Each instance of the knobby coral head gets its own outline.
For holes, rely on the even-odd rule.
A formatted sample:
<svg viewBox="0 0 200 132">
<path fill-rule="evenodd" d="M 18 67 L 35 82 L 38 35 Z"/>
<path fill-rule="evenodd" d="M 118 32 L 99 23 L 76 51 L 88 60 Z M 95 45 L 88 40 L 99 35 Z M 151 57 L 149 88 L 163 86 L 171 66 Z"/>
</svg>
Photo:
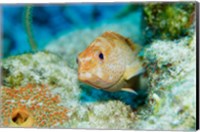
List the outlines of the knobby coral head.
<svg viewBox="0 0 200 132">
<path fill-rule="evenodd" d="M 6 87 L 2 87 L 2 112 L 3 126 L 8 127 L 57 127 L 63 124 L 68 119 L 67 114 L 68 109 L 64 107 L 59 105 L 60 101 L 59 96 L 57 95 L 53 95 L 48 87 L 44 85 L 37 85 L 29 84 L 23 87 L 10 88 Z"/>
</svg>

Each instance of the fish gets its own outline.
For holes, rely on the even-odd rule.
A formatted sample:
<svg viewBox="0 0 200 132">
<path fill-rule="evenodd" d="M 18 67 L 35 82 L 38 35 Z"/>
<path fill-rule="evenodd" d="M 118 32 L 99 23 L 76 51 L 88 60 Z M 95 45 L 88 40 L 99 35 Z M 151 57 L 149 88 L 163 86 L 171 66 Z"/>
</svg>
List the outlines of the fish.
<svg viewBox="0 0 200 132">
<path fill-rule="evenodd" d="M 142 65 L 142 62 L 138 56 L 139 51 L 140 51 L 142 47 L 132 42 L 130 39 L 112 31 L 106 31 L 101 35 L 94 40 L 85 50 L 78 54 L 77 58 L 78 68 L 78 77 L 79 81 L 89 85 L 95 88 L 100 89 L 111 92 L 122 91 L 120 90 L 130 92 L 137 94 L 136 90 L 139 85 L 139 75 L 143 73 L 144 69 Z"/>
</svg>

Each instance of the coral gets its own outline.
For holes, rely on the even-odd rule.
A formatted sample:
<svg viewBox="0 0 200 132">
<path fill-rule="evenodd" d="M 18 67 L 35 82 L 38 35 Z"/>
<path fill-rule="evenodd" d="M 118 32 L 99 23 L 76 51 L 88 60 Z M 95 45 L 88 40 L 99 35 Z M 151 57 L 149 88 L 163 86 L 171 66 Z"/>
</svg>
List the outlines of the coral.
<svg viewBox="0 0 200 132">
<path fill-rule="evenodd" d="M 92 88 L 77 81 L 77 72 L 74 70 L 77 66 L 75 62 L 77 54 L 83 50 L 97 36 L 106 30 L 112 30 L 131 38 L 135 41 L 137 29 L 130 23 L 122 23 L 120 24 L 109 24 L 100 26 L 97 28 L 88 28 L 64 34 L 59 38 L 51 42 L 46 48 L 49 52 L 39 52 L 32 54 L 31 53 L 10 57 L 3 60 L 2 66 L 4 78 L 3 79 L 3 85 L 7 87 L 2 87 L 3 95 L 5 95 L 6 91 L 11 91 L 20 92 L 19 94 L 15 94 L 12 96 L 23 96 L 20 91 L 30 83 L 39 84 L 48 84 L 48 91 L 50 95 L 60 95 L 60 102 L 56 105 L 53 113 L 56 113 L 59 107 L 63 106 L 71 109 L 64 114 L 67 114 L 68 120 L 63 120 L 62 124 L 56 124 L 57 127 L 70 128 L 95 128 L 118 129 L 134 129 L 167 130 L 171 129 L 176 130 L 195 130 L 195 107 L 196 109 L 195 100 L 196 95 L 195 92 L 195 66 L 196 62 L 195 59 L 196 40 L 195 35 L 189 36 L 176 40 L 156 40 L 143 49 L 145 50 L 140 54 L 144 56 L 144 60 L 146 67 L 149 86 L 148 91 L 140 91 L 138 96 L 128 93 L 122 92 L 110 93 L 97 89 Z M 34 121 L 36 117 L 29 107 L 24 107 L 20 108 L 16 107 L 12 109 L 17 112 L 22 116 L 17 116 L 17 120 L 18 124 L 22 124 L 26 117 L 33 117 Z M 42 98 L 47 96 L 36 89 L 34 91 L 40 93 Z M 9 111 L 9 116 L 13 117 L 12 111 Z M 191 28 L 190 35 L 195 31 Z M 10 103 L 9 106 L 13 105 L 16 103 Z M 43 112 L 44 110 L 38 109 L 38 111 Z M 146 94 L 148 94 L 148 98 L 146 100 Z M 6 105 L 2 104 L 4 108 Z M 9 123 L 7 119 L 7 125 Z"/>
<path fill-rule="evenodd" d="M 7 86 L 13 87 L 13 89 L 19 89 L 14 86 L 27 86 L 28 82 L 35 83 L 39 84 L 44 83 L 48 84 L 52 94 L 59 94 L 61 97 L 61 101 L 59 104 L 71 109 L 67 114 L 70 120 L 65 122 L 62 126 L 60 123 L 59 127 L 72 128 L 83 128 L 89 127 L 91 128 L 96 127 L 97 129 L 99 124 L 94 124 L 93 120 L 98 120 L 102 124 L 99 127 L 104 128 L 130 128 L 131 126 L 129 122 L 133 119 L 128 115 L 131 111 L 131 107 L 137 108 L 140 103 L 137 100 L 136 96 L 125 92 L 111 93 L 89 87 L 81 86 L 81 89 L 79 88 L 77 78 L 77 73 L 73 70 L 68 67 L 64 60 L 52 53 L 44 52 L 40 52 L 33 54 L 25 54 L 18 56 L 6 58 L 2 66 L 4 73 L 3 84 Z M 100 115 L 97 116 L 95 111 L 98 110 L 98 107 L 107 113 L 110 113 L 110 118 L 116 118 L 115 112 L 119 114 L 121 119 L 125 123 L 120 123 L 116 126 L 113 120 L 108 123 L 109 119 L 106 114 L 100 118 Z M 117 108 L 108 108 L 112 106 Z M 91 116 L 91 119 L 88 119 L 88 116 Z M 88 125 L 84 127 L 84 123 Z M 120 112 L 123 108 L 123 113 Z M 104 114 L 100 113 L 102 115 Z"/>
<path fill-rule="evenodd" d="M 146 23 L 146 37 L 148 37 L 147 40 L 150 39 L 160 38 L 163 39 L 176 39 L 180 37 L 181 36 L 185 36 L 187 35 L 191 25 L 193 24 L 194 20 L 194 16 L 195 4 L 192 2 L 188 3 L 149 3 L 144 6 L 144 16 Z"/>
<path fill-rule="evenodd" d="M 140 129 L 144 128 L 152 130 L 195 130 L 196 116 L 196 100 L 195 102 L 196 96 L 195 90 L 196 88 L 196 57 L 195 53 L 196 41 L 196 35 L 190 37 L 186 37 L 179 40 L 171 41 L 163 41 L 159 40 L 155 41 L 148 47 L 144 51 L 144 57 L 147 69 L 149 85 L 149 92 L 148 105 L 147 105 L 139 110 L 138 115 L 139 119 L 135 124 L 135 128 Z"/>
<path fill-rule="evenodd" d="M 4 60 L 2 66 L 4 74 L 3 85 L 10 87 L 5 90 L 15 91 L 19 91 L 21 86 L 25 87 L 29 83 L 43 84 L 41 83 L 47 84 L 51 94 L 56 94 L 60 95 L 61 100 L 58 104 L 66 107 L 71 109 L 67 113 L 68 119 L 62 124 L 58 124 L 57 128 L 58 127 L 71 128 L 91 128 L 95 127 L 108 128 L 127 128 L 127 129 L 131 127 L 131 123 L 130 123 L 133 119 L 131 115 L 133 115 L 130 104 L 135 108 L 141 103 L 137 101 L 137 97 L 134 95 L 126 92 L 112 93 L 107 92 L 88 87 L 79 86 L 77 79 L 77 74 L 75 71 L 68 67 L 64 60 L 59 57 L 53 53 L 44 52 L 40 52 L 33 54 L 25 54 L 8 58 Z M 119 120 L 123 120 L 124 123 L 117 122 L 119 123 L 116 127 L 114 120 L 109 120 L 117 118 Z M 95 124 L 93 120 L 98 120 L 101 125 Z M 100 112 L 106 112 L 97 114 L 99 112 L 95 112 L 99 109 L 103 110 Z M 106 113 L 111 114 L 107 117 Z M 21 92 L 16 95 L 20 96 Z M 41 91 L 41 96 L 44 95 Z M 87 126 L 83 127 L 85 123 Z M 92 119 L 88 119 L 89 116 Z M 99 115 L 104 115 L 102 117 Z"/>
<path fill-rule="evenodd" d="M 23 87 L 15 88 L 1 87 L 2 93 L 2 115 L 1 115 L 3 122 L 3 126 L 6 127 L 12 126 L 16 127 L 55 127 L 61 124 L 67 120 L 67 109 L 64 107 L 59 105 L 60 100 L 58 95 L 55 95 L 51 94 L 50 90 L 45 86 L 33 85 L 29 84 L 29 85 Z"/>
<path fill-rule="evenodd" d="M 89 128 L 132 129 L 144 129 L 144 128 L 153 130 L 157 129 L 164 130 L 170 129 L 177 130 L 191 130 L 195 129 L 195 108 L 195 87 L 196 85 L 194 81 L 195 77 L 195 51 L 196 41 L 195 34 L 190 34 L 195 32 L 193 27 L 188 36 L 180 39 L 171 41 L 159 40 L 152 42 L 150 46 L 145 47 L 143 54 L 145 63 L 147 66 L 148 79 L 149 83 L 148 100 L 145 99 L 146 95 L 136 99 L 135 97 L 120 93 L 107 93 L 103 91 L 81 86 L 82 89 L 79 102 L 69 114 L 71 120 L 63 125 L 66 127 L 77 128 Z M 48 45 L 46 49 L 62 55 L 67 62 L 69 62 L 72 68 L 76 68 L 75 60 L 78 53 L 85 49 L 86 46 L 97 36 L 104 30 L 112 30 L 120 33 L 125 36 L 134 38 L 133 35 L 135 30 L 131 29 L 132 25 L 127 26 L 128 24 L 122 28 L 120 25 L 115 24 L 111 25 L 103 26 L 99 28 L 78 30 L 62 36 Z M 121 115 L 123 120 L 120 125 L 115 119 L 115 125 L 110 122 L 110 119 L 116 118 L 114 113 L 110 111 L 108 104 L 111 106 L 116 106 L 114 112 L 123 108 L 129 113 L 129 104 L 134 110 L 134 118 L 131 118 L 131 116 Z M 109 118 L 105 116 L 100 117 L 94 114 L 99 108 L 104 110 L 98 113 L 102 115 L 110 112 Z M 191 98 L 184 97 L 186 93 L 190 93 Z M 129 27 L 130 30 L 126 30 L 126 26 Z M 142 103 L 138 105 L 136 104 L 141 101 Z M 69 45 L 65 45 L 67 41 Z M 98 122 L 96 125 L 94 120 Z M 146 104 L 142 106 L 143 105 L 146 101 Z M 118 104 L 123 104 L 123 106 Z M 96 107 L 96 109 L 92 108 Z"/>
<path fill-rule="evenodd" d="M 110 129 L 130 129 L 135 117 L 134 113 L 131 108 L 120 101 L 109 100 L 111 101 L 99 102 L 86 104 L 79 107 L 75 110 L 74 111 L 72 114 L 73 119 L 66 123 L 65 126 L 72 128 L 87 128 Z"/>
<path fill-rule="evenodd" d="M 80 94 L 80 90 L 78 86 L 78 82 L 76 72 L 70 68 L 68 67 L 67 63 L 58 56 L 52 53 L 46 52 L 38 52 L 34 54 L 30 53 L 11 57 L 8 58 L 3 60 L 2 66 L 4 78 L 3 79 L 3 85 L 9 87 L 24 86 L 30 83 L 35 84 L 48 84 L 48 86 L 52 89 L 53 93 L 59 93 L 62 99 L 67 101 L 65 103 L 69 105 L 75 105 L 77 102 L 78 95 Z"/>
</svg>

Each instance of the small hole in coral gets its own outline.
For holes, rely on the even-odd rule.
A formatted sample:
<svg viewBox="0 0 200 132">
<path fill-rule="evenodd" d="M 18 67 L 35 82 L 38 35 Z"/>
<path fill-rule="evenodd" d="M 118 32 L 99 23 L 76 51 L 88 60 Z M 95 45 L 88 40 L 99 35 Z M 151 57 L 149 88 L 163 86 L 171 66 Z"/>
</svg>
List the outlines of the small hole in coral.
<svg viewBox="0 0 200 132">
<path fill-rule="evenodd" d="M 13 112 L 12 121 L 17 124 L 20 125 L 25 122 L 26 122 L 29 116 L 27 113 L 28 112 L 22 111 L 18 111 L 20 110 L 16 111 Z"/>
<path fill-rule="evenodd" d="M 16 116 L 12 118 L 13 122 L 16 122 L 17 124 L 18 119 L 21 119 L 22 118 L 20 114 L 18 112 Z"/>
</svg>

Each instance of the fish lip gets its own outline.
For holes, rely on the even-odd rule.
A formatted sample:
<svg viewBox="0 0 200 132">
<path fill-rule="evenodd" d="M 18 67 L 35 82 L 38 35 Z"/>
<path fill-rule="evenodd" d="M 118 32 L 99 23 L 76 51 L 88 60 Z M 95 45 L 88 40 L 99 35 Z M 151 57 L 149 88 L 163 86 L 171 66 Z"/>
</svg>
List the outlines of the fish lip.
<svg viewBox="0 0 200 132">
<path fill-rule="evenodd" d="M 100 89 L 100 87 L 91 83 L 88 81 L 86 80 L 88 79 L 81 79 L 79 76 L 78 79 L 79 81 L 91 86 L 96 88 L 99 89 Z"/>
<path fill-rule="evenodd" d="M 82 82 L 85 82 L 85 78 L 84 80 L 81 76 L 80 78 L 80 73 L 78 73 L 78 80 Z"/>
<path fill-rule="evenodd" d="M 116 84 L 110 84 L 109 86 L 103 87 L 96 85 L 94 84 L 96 83 L 91 83 L 89 80 L 91 79 L 84 79 L 80 77 L 80 74 L 82 73 L 78 73 L 78 80 L 93 87 L 97 89 L 100 89 L 108 91 L 107 89 L 108 89 L 114 85 Z M 91 73 L 92 76 L 98 78 L 98 81 L 104 81 L 104 80 L 95 75 Z M 110 82 L 105 82 L 108 83 L 112 83 Z M 84 72 L 83 71 L 83 73 L 84 73 Z"/>
<path fill-rule="evenodd" d="M 84 74 L 86 72 L 78 72 L 78 80 L 85 83 L 90 85 L 93 86 L 93 84 L 88 81 L 89 79 L 81 77 L 81 74 Z M 92 76 L 94 76 L 93 73 Z"/>
<path fill-rule="evenodd" d="M 81 74 L 84 74 L 85 72 L 80 73 L 79 71 L 78 76 L 78 80 L 85 83 L 85 82 L 90 83 L 87 81 L 88 79 L 87 78 L 83 79 L 85 78 L 81 77 Z M 91 85 L 92 84 L 90 84 L 90 85 Z"/>
</svg>

